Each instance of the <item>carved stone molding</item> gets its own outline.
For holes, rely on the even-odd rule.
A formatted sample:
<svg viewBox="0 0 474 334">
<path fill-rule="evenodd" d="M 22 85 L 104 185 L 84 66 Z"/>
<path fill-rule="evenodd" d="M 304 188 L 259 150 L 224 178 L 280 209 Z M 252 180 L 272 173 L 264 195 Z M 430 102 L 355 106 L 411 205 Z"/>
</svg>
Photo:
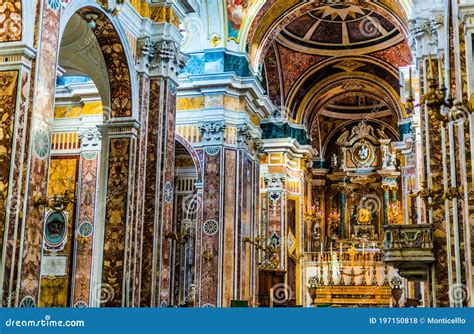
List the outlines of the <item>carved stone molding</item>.
<svg viewBox="0 0 474 334">
<path fill-rule="evenodd" d="M 187 58 L 180 51 L 178 43 L 172 40 L 153 41 L 149 38 L 146 38 L 139 41 L 139 47 L 140 53 L 138 63 L 138 71 L 148 73 L 151 77 L 158 76 L 167 77 L 176 81 L 179 73 L 179 70 L 184 67 Z"/>
<path fill-rule="evenodd" d="M 101 144 L 102 135 L 99 129 L 97 128 L 83 128 L 78 131 L 78 135 L 81 141 L 81 148 L 84 150 L 99 150 L 101 146 L 100 144 Z"/>
<path fill-rule="evenodd" d="M 255 154 L 259 155 L 264 153 L 265 152 L 264 145 L 263 141 L 261 139 L 258 139 L 254 140 L 253 146 Z"/>
<path fill-rule="evenodd" d="M 213 145 L 223 145 L 225 141 L 225 133 L 226 125 L 222 120 L 218 122 L 208 122 L 199 124 L 199 129 L 202 135 L 202 144 L 206 146 Z"/>
<path fill-rule="evenodd" d="M 428 17 L 416 18 L 410 21 L 410 29 L 409 40 L 410 46 L 416 58 L 426 57 L 430 54 L 437 54 L 439 49 L 443 49 L 445 44 L 444 31 L 444 18 L 442 14 L 436 13 Z"/>
<path fill-rule="evenodd" d="M 251 130 L 249 126 L 245 124 L 242 124 L 237 126 L 237 142 L 238 148 L 241 148 L 248 149 L 250 144 L 252 140 Z"/>
<path fill-rule="evenodd" d="M 474 28 L 474 4 L 468 4 L 470 5 L 465 4 L 461 4 L 459 8 L 459 15 L 462 22 L 465 26 L 466 28 L 470 29 Z"/>
<path fill-rule="evenodd" d="M 284 189 L 285 181 L 285 175 L 271 174 L 264 176 L 264 180 L 266 185 L 269 190 L 276 191 L 281 191 Z"/>
</svg>

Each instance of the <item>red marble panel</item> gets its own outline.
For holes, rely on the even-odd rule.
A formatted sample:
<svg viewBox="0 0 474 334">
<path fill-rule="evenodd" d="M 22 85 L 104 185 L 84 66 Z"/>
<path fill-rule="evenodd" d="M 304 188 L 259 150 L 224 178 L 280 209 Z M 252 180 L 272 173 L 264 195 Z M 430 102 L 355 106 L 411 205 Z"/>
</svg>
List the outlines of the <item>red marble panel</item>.
<svg viewBox="0 0 474 334">
<path fill-rule="evenodd" d="M 132 115 L 131 90 L 131 82 L 128 64 L 123 44 L 116 30 L 104 13 L 90 7 L 84 7 L 77 12 L 84 17 L 92 11 L 98 16 L 95 27 L 93 29 L 98 42 L 101 48 L 107 68 L 111 94 L 111 99 L 112 117 L 126 117 Z"/>
<path fill-rule="evenodd" d="M 222 306 L 226 307 L 230 306 L 230 300 L 233 299 L 234 289 L 234 275 L 238 262 L 237 252 L 235 255 L 235 246 L 238 241 L 236 233 L 236 226 L 239 226 L 236 222 L 236 197 L 241 197 L 241 193 L 238 189 L 237 176 L 237 171 L 238 167 L 236 154 L 235 150 L 225 149 L 225 173 L 224 180 L 225 184 L 224 199 L 224 212 L 222 253 L 223 261 L 222 279 L 223 283 L 222 299 Z"/>
<path fill-rule="evenodd" d="M 381 59 L 391 65 L 397 68 L 407 66 L 411 64 L 411 52 L 407 41 L 406 40 L 390 48 L 373 53 L 371 55 L 377 58 Z"/>
<path fill-rule="evenodd" d="M 204 306 L 208 305 L 213 306 L 217 306 L 218 302 L 217 298 L 218 280 L 218 276 L 219 270 L 218 266 L 219 260 L 219 237 L 220 231 L 212 235 L 205 233 L 203 228 L 207 221 L 213 220 L 217 222 L 220 230 L 221 226 L 220 221 L 221 203 L 221 159 L 222 149 L 216 154 L 211 155 L 206 152 L 204 156 L 204 179 L 203 202 L 203 219 L 200 238 L 201 238 L 201 254 L 199 254 L 201 262 L 200 275 L 200 305 Z M 206 253 L 206 258 L 202 255 Z"/>
<path fill-rule="evenodd" d="M 175 125 L 176 103 L 176 87 L 169 79 L 167 82 L 166 99 L 167 105 L 166 109 L 164 129 L 166 129 L 164 137 L 164 176 L 164 186 L 162 192 L 164 198 L 163 205 L 163 215 L 161 233 L 163 239 L 163 234 L 172 230 L 173 210 L 173 195 L 169 196 L 169 190 L 174 191 L 174 174 L 175 152 Z M 162 241 L 160 268 L 160 300 L 159 305 L 165 306 L 170 304 L 170 287 L 171 265 L 171 240 L 166 241 Z"/>
<path fill-rule="evenodd" d="M 238 273 L 239 280 L 238 285 L 239 289 L 238 294 L 240 299 L 249 299 L 247 294 L 250 275 L 248 271 L 248 264 L 247 244 L 243 243 L 243 239 L 250 236 L 252 210 L 251 205 L 252 192 L 251 173 L 251 162 L 245 152 L 242 152 L 241 159 L 239 163 L 241 170 L 239 194 L 241 194 L 239 209 L 240 208 L 238 235 L 239 254 Z"/>
<path fill-rule="evenodd" d="M 283 84 L 285 97 L 287 97 L 290 91 L 295 83 L 304 72 L 305 72 L 311 67 L 325 59 L 326 57 L 314 55 L 304 54 L 291 50 L 277 43 L 278 47 L 278 53 L 280 57 L 281 67 L 285 71 L 282 71 L 283 77 Z"/>
<path fill-rule="evenodd" d="M 102 285 L 104 290 L 113 291 L 105 300 L 101 300 L 102 306 L 122 306 L 122 296 L 124 268 L 125 246 L 128 201 L 127 201 L 129 185 L 130 149 L 132 144 L 130 138 L 112 138 L 110 142 L 108 170 L 106 209 L 102 279 Z"/>
<path fill-rule="evenodd" d="M 195 290 L 194 303 L 197 307 L 202 305 L 201 300 L 199 296 L 199 292 L 201 288 L 201 281 L 200 283 L 201 275 L 200 276 L 202 264 L 201 265 L 202 257 L 201 258 L 202 251 L 202 237 L 201 239 L 202 231 L 202 215 L 198 214 L 196 218 L 196 229 L 194 239 L 195 237 L 195 274 L 194 278 L 195 282 Z M 201 190 L 198 190 L 197 197 L 197 208 L 202 208 L 202 195 Z"/>
<path fill-rule="evenodd" d="M 162 81 L 153 79 L 155 80 L 150 80 L 149 97 L 148 128 L 146 140 L 146 164 L 144 194 L 143 225 L 143 233 L 141 263 L 142 268 L 141 281 L 141 285 L 140 306 L 152 306 L 152 295 L 154 272 L 154 265 L 155 261 L 154 250 L 157 224 L 155 216 L 155 212 L 157 209 L 157 199 L 156 178 L 159 177 L 159 159 L 160 159 L 158 146 L 160 135 L 159 131 L 160 127 L 159 119 L 160 113 L 160 92 Z"/>
<path fill-rule="evenodd" d="M 53 117 L 54 97 L 56 74 L 56 63 L 58 48 L 59 12 L 54 11 L 48 6 L 43 6 L 42 32 L 40 38 L 41 51 L 37 59 L 37 78 L 33 95 L 35 99 L 33 118 L 33 152 L 30 165 L 30 177 L 28 187 L 28 203 L 25 226 L 22 254 L 22 263 L 19 283 L 21 286 L 19 300 L 28 295 L 35 299 L 38 294 L 38 284 L 40 269 L 40 259 L 42 239 L 43 215 L 43 209 L 32 206 L 34 197 L 39 194 L 45 195 L 47 189 L 48 161 L 50 138 L 50 126 L 42 121 L 49 120 Z"/>
<path fill-rule="evenodd" d="M 76 250 L 74 280 L 74 294 L 72 304 L 74 305 L 80 301 L 84 302 L 88 305 L 90 304 L 89 300 L 91 281 L 92 259 L 93 242 L 95 225 L 95 219 L 96 191 L 98 171 L 99 155 L 97 152 L 91 160 L 83 156 L 81 158 L 81 173 L 80 180 L 81 184 L 80 193 L 79 219 L 76 233 L 78 240 Z M 80 233 L 85 233 L 81 229 L 89 228 L 89 226 L 93 227 L 90 235 L 81 237 Z"/>
<path fill-rule="evenodd" d="M 145 187 L 147 183 L 146 170 L 146 143 L 148 128 L 148 115 L 149 91 L 150 79 L 145 75 L 140 76 L 140 120 L 141 124 L 140 135 L 138 139 L 138 145 L 139 151 L 137 155 L 137 172 L 135 192 L 135 199 L 137 210 L 135 216 L 136 218 L 134 224 L 135 233 L 133 238 L 134 252 L 132 260 L 133 265 L 132 268 L 133 277 L 131 281 L 132 283 L 132 305 L 139 306 L 140 300 L 139 292 L 140 290 L 141 263 L 142 235 L 144 211 L 144 203 Z"/>
<path fill-rule="evenodd" d="M 282 90 L 281 73 L 281 69 L 279 65 L 280 60 L 276 49 L 273 45 L 269 50 L 265 57 L 265 61 L 266 77 L 268 88 L 268 95 L 275 106 L 282 106 Z"/>
</svg>

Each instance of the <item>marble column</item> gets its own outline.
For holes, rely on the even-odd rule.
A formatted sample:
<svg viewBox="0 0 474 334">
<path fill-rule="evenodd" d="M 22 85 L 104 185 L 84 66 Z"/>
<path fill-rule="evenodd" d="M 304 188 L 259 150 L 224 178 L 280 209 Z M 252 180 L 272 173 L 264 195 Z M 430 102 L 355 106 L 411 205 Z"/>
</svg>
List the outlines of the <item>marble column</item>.
<svg viewBox="0 0 474 334">
<path fill-rule="evenodd" d="M 179 51 L 178 40 L 170 39 L 156 41 L 148 37 L 140 42 L 141 50 L 139 68 L 142 80 L 141 92 L 143 97 L 141 113 L 142 120 L 146 126 L 143 130 L 147 135 L 141 139 L 140 155 L 143 160 L 139 161 L 139 166 L 144 166 L 139 169 L 141 199 L 138 209 L 140 215 L 136 217 L 138 230 L 142 230 L 143 239 L 136 244 L 134 261 L 139 262 L 135 265 L 140 268 L 138 279 L 141 283 L 139 301 L 134 302 L 140 306 L 166 306 L 170 305 L 172 239 L 166 239 L 165 235 L 173 230 L 172 221 L 173 208 L 175 131 L 177 81 L 178 70 L 184 65 L 184 59 Z"/>
<path fill-rule="evenodd" d="M 1 267 L 0 283 L 2 306 L 6 307 L 18 305 L 16 271 L 21 262 L 19 254 L 21 240 L 22 220 L 24 205 L 29 136 L 31 124 L 31 98 L 35 87 L 31 77 L 36 62 L 33 50 L 26 46 L 18 48 L 11 48 L 0 42 L 0 103 L 3 117 L 1 121 L 3 136 L 0 142 L 0 162 L 1 166 L 0 170 L 0 211 L 1 237 L 0 243 L 2 251 L 0 263 Z"/>
<path fill-rule="evenodd" d="M 226 139 L 227 127 L 225 121 L 201 122 L 199 128 L 202 135 L 203 159 L 203 198 L 202 221 L 197 227 L 196 279 L 197 283 L 196 298 L 198 306 L 229 306 L 232 299 L 246 300 L 252 303 L 255 296 L 253 284 L 254 277 L 251 269 L 255 267 L 255 255 L 248 244 L 244 242 L 245 238 L 255 238 L 255 233 L 254 229 L 256 216 L 255 211 L 259 208 L 254 201 L 258 188 L 259 171 L 258 162 L 251 152 L 251 143 L 249 130 L 245 124 L 236 126 L 237 136 L 237 147 L 229 146 L 230 138 Z"/>
<path fill-rule="evenodd" d="M 4 306 L 37 305 L 39 292 L 40 263 L 43 229 L 43 209 L 33 205 L 35 198 L 46 194 L 49 168 L 51 121 L 53 115 L 54 93 L 56 74 L 56 62 L 59 41 L 58 37 L 60 12 L 60 8 L 53 8 L 46 2 L 39 12 L 42 17 L 36 28 L 41 30 L 41 35 L 35 36 L 34 45 L 22 46 L 20 42 L 13 45 L 0 43 L 1 64 L 0 73 L 1 90 L 0 99 L 4 100 L 8 117 L 2 127 L 8 131 L 2 141 L 11 140 L 11 151 L 7 150 L 6 161 L 2 155 L 1 181 L 10 180 L 5 185 L 7 192 L 0 190 L 1 196 L 8 198 L 5 209 L 5 216 L 0 213 L 1 225 L 7 215 L 8 221 L 4 230 L 4 251 L 2 255 L 3 281 L 2 286 L 3 290 L 2 301 Z M 39 51 L 36 55 L 34 49 Z"/>
<path fill-rule="evenodd" d="M 96 249 L 103 247 L 102 267 L 100 275 L 100 283 L 95 281 L 93 298 L 97 301 L 94 306 L 119 307 L 129 306 L 130 273 L 131 269 L 130 256 L 131 248 L 130 248 L 133 231 L 132 227 L 134 207 L 133 193 L 131 190 L 134 183 L 135 169 L 135 159 L 138 131 L 138 122 L 112 121 L 103 127 L 104 144 L 103 156 L 105 160 L 101 175 L 108 175 L 102 179 L 99 188 L 101 192 L 99 207 L 99 219 L 104 222 L 102 233 L 103 238 L 96 238 Z"/>
<path fill-rule="evenodd" d="M 464 217 L 468 219 L 468 223 L 464 224 L 465 259 L 467 263 L 466 267 L 466 282 L 468 294 L 467 302 L 468 306 L 474 306 L 474 298 L 473 294 L 474 280 L 473 270 L 474 266 L 474 259 L 472 253 L 473 248 L 472 243 L 474 239 L 474 115 L 471 109 L 471 113 L 467 116 L 466 124 L 469 129 L 465 142 L 466 150 L 464 162 L 466 165 L 465 174 L 466 172 L 466 178 L 463 183 L 464 197 L 465 206 L 464 207 Z M 474 48 L 474 5 L 466 0 L 459 8 L 460 15 L 464 26 L 465 39 L 466 43 L 465 47 L 466 53 L 467 96 L 472 100 L 474 92 Z M 470 164 L 471 169 L 466 168 Z"/>
<path fill-rule="evenodd" d="M 91 306 L 90 293 L 93 288 L 91 276 L 90 274 L 93 266 L 93 239 L 95 235 L 96 218 L 97 196 L 97 190 L 100 165 L 102 135 L 97 127 L 92 127 L 79 130 L 79 136 L 81 144 L 81 152 L 79 166 L 80 177 L 79 178 L 78 201 L 76 204 L 78 220 L 77 230 L 74 236 L 77 240 L 75 254 L 75 263 L 72 275 L 74 283 L 74 291 L 71 301 L 71 306 L 84 305 Z"/>
</svg>

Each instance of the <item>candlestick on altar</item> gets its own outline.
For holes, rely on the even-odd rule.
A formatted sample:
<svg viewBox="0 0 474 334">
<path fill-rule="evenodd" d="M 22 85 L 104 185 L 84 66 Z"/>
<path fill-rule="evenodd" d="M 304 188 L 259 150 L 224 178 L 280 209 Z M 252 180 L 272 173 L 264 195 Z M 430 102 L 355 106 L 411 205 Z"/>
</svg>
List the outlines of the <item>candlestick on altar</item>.
<svg viewBox="0 0 474 334">
<path fill-rule="evenodd" d="M 271 288 L 270 291 L 270 307 L 273 307 L 274 301 L 273 288 Z"/>
</svg>

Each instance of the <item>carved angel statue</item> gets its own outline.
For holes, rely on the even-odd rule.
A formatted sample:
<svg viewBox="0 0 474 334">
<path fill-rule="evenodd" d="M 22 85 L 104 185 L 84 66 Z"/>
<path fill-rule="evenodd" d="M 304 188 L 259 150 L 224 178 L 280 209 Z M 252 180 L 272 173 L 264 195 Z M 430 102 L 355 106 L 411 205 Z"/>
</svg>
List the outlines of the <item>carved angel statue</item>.
<svg viewBox="0 0 474 334">
<path fill-rule="evenodd" d="M 363 138 L 368 136 L 372 136 L 375 137 L 374 135 L 374 131 L 373 127 L 363 120 L 357 125 L 353 127 L 351 132 L 350 139 L 351 141 L 355 138 Z"/>
<path fill-rule="evenodd" d="M 390 152 L 387 147 L 385 147 L 383 148 L 382 157 L 382 161 L 383 165 L 382 166 L 383 168 L 392 169 L 396 169 L 397 162 L 396 158 L 396 154 L 394 152 Z"/>
<path fill-rule="evenodd" d="M 382 146 L 382 167 L 384 168 L 388 168 L 389 166 L 389 160 L 388 148 L 386 146 Z"/>
<path fill-rule="evenodd" d="M 394 152 L 390 152 L 389 154 L 390 158 L 389 163 L 389 169 L 390 167 L 392 168 L 396 168 L 397 162 L 396 154 Z"/>
<path fill-rule="evenodd" d="M 331 168 L 337 169 L 339 166 L 339 161 L 338 157 L 336 153 L 334 153 L 331 158 Z"/>
</svg>

